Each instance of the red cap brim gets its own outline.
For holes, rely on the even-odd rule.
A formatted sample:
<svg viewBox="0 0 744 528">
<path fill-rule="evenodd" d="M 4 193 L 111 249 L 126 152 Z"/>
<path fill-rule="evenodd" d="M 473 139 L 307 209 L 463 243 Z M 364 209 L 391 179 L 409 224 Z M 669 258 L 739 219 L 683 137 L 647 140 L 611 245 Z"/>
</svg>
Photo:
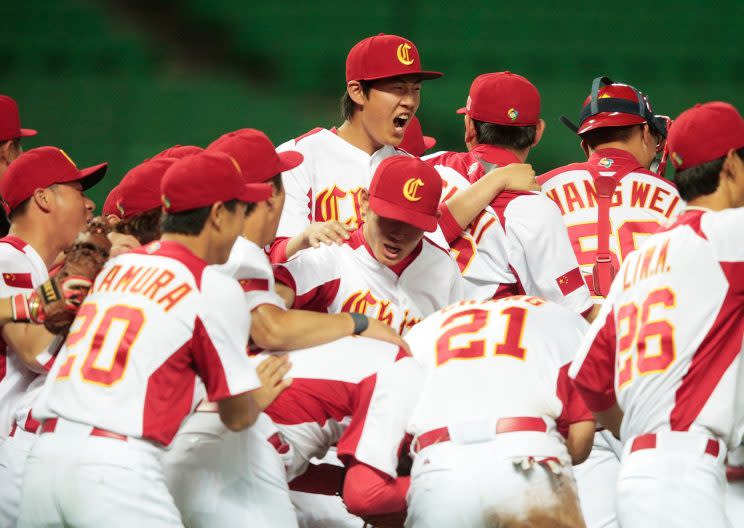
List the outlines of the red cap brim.
<svg viewBox="0 0 744 528">
<path fill-rule="evenodd" d="M 37 135 L 37 131 L 33 129 L 29 129 L 21 128 L 20 131 L 19 137 L 29 137 Z"/>
<path fill-rule="evenodd" d="M 405 71 L 392 75 L 388 74 L 377 76 L 367 76 L 363 79 L 352 79 L 357 80 L 373 81 L 387 78 L 403 76 L 418 76 L 422 80 L 431 80 L 439 78 L 445 75 L 441 72 L 427 71 Z"/>
<path fill-rule="evenodd" d="M 462 115 L 467 114 L 467 111 L 466 107 L 463 107 L 456 110 L 456 114 L 458 114 Z"/>
<path fill-rule="evenodd" d="M 580 125 L 577 134 L 581 135 L 592 130 L 599 128 L 612 127 L 627 126 L 639 124 L 646 122 L 644 118 L 636 115 L 619 113 L 615 115 L 603 112 L 588 118 Z"/>
<path fill-rule="evenodd" d="M 101 181 L 107 172 L 108 163 L 103 163 L 86 168 L 79 171 L 79 177 L 69 181 L 80 181 L 83 189 L 86 190 L 92 187 Z"/>
<path fill-rule="evenodd" d="M 438 222 L 437 223 L 438 213 L 432 216 L 417 212 L 407 208 L 402 207 L 375 196 L 369 196 L 369 206 L 375 214 L 382 217 L 397 220 L 414 226 L 428 232 L 432 232 L 436 230 Z"/>
<path fill-rule="evenodd" d="M 298 166 L 303 162 L 304 158 L 303 154 L 299 152 L 295 151 L 287 151 L 283 152 L 277 152 L 280 162 L 280 171 L 282 172 L 290 170 Z"/>
<path fill-rule="evenodd" d="M 253 203 L 265 201 L 273 195 L 273 185 L 263 183 L 259 184 L 254 183 L 250 184 L 245 184 L 243 192 L 240 196 L 234 197 L 240 201 Z"/>
<path fill-rule="evenodd" d="M 428 136 L 423 136 L 424 148 L 424 150 L 428 150 L 432 148 L 437 144 L 437 140 L 435 138 Z"/>
</svg>

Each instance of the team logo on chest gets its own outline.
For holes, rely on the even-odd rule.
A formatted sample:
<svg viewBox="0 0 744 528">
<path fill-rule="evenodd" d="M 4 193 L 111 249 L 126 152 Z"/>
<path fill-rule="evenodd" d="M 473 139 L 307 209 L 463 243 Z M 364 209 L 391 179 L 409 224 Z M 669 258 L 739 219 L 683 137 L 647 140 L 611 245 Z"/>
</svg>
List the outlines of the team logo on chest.
<svg viewBox="0 0 744 528">
<path fill-rule="evenodd" d="M 410 54 L 412 47 L 409 43 L 402 43 L 397 48 L 397 57 L 400 62 L 405 65 L 411 65 L 414 61 Z"/>
<path fill-rule="evenodd" d="M 424 182 L 418 178 L 411 178 L 404 183 L 403 190 L 403 195 L 408 201 L 413 202 L 419 201 L 422 197 L 417 195 L 417 192 L 420 187 L 424 186 Z"/>
</svg>

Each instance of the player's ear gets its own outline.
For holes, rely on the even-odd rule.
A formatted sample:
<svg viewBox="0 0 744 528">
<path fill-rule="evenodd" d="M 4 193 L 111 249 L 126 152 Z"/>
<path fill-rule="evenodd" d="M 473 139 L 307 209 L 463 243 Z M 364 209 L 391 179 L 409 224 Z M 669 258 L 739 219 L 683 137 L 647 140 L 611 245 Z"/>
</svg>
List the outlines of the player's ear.
<svg viewBox="0 0 744 528">
<path fill-rule="evenodd" d="M 366 219 L 368 208 L 369 210 L 369 193 L 367 189 L 361 188 L 359 195 L 359 206 L 360 216 L 363 221 Z"/>
<path fill-rule="evenodd" d="M 464 140 L 466 145 L 470 145 L 476 138 L 476 131 L 475 126 L 472 120 L 469 115 L 464 115 L 464 121 L 465 135 Z"/>
<path fill-rule="evenodd" d="M 590 152 L 589 147 L 584 139 L 582 139 L 580 143 L 581 148 L 585 154 L 588 160 L 588 157 L 589 159 L 591 153 Z"/>
<path fill-rule="evenodd" d="M 546 127 L 546 123 L 543 119 L 539 119 L 539 120 L 536 126 L 536 132 L 535 139 L 531 147 L 535 147 L 540 141 L 541 140 Z"/>
<path fill-rule="evenodd" d="M 50 212 L 52 208 L 52 202 L 53 202 L 51 194 L 52 191 L 48 188 L 37 188 L 30 199 L 44 212 Z"/>
<path fill-rule="evenodd" d="M 352 80 L 347 83 L 347 91 L 351 100 L 356 104 L 362 106 L 366 103 L 366 97 L 359 81 Z"/>
</svg>

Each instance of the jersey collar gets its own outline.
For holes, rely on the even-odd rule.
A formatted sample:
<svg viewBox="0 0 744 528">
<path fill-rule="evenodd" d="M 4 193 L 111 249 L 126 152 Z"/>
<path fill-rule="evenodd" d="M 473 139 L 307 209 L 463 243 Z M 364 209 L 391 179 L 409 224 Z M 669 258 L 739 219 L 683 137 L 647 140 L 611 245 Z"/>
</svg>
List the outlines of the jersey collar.
<svg viewBox="0 0 744 528">
<path fill-rule="evenodd" d="M 516 163 L 524 163 L 513 152 L 502 147 L 486 144 L 477 144 L 470 152 L 471 157 L 477 162 L 481 160 L 500 167 Z M 475 182 L 486 174 L 485 170 L 477 170 L 471 178 L 471 182 Z"/>
<path fill-rule="evenodd" d="M 586 162 L 597 166 L 599 170 L 610 170 L 620 172 L 634 172 L 640 169 L 643 170 L 642 166 L 632 153 L 624 150 L 615 148 L 605 148 L 594 151 Z"/>
</svg>

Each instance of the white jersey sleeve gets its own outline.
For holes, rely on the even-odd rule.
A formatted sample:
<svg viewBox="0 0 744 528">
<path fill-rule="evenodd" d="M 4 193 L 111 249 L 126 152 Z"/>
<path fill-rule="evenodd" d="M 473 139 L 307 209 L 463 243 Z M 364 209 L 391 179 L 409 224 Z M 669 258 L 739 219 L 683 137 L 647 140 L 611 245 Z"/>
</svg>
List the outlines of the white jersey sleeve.
<svg viewBox="0 0 744 528">
<path fill-rule="evenodd" d="M 549 199 L 540 194 L 525 194 L 510 201 L 504 212 L 505 220 L 505 229 L 510 247 L 510 261 L 521 281 L 525 291 L 557 303 L 578 313 L 582 313 L 592 307 L 589 290 L 581 278 L 579 267 L 559 211 Z"/>
<path fill-rule="evenodd" d="M 304 162 L 294 169 L 282 173 L 282 183 L 285 190 L 286 197 L 277 232 L 277 237 L 292 237 L 304 231 L 306 227 L 310 225 L 312 218 L 312 177 L 309 172 L 312 166 L 312 160 L 307 149 L 303 149 Z M 286 142 L 277 147 L 277 152 L 282 152 L 290 150 L 297 150 L 295 139 Z"/>
<path fill-rule="evenodd" d="M 277 281 L 292 289 L 295 293 L 295 299 L 292 308 L 319 311 L 326 311 L 335 297 L 338 290 L 340 278 L 339 259 L 334 257 L 339 250 L 339 246 L 321 246 L 317 248 L 311 248 L 301 251 L 287 262 L 275 267 L 274 274 Z"/>
<path fill-rule="evenodd" d="M 360 384 L 357 404 L 348 427 L 338 442 L 338 455 L 343 460 L 353 458 L 395 478 L 400 449 L 406 434 L 406 425 L 423 385 L 423 369 L 412 357 L 406 357 L 379 370 L 376 375 L 366 379 Z"/>
<path fill-rule="evenodd" d="M 274 287 L 275 283 L 271 264 L 263 249 L 243 237 L 239 237 L 234 244 L 227 262 L 221 265 L 214 266 L 215 269 L 237 280 L 244 292 L 249 311 L 253 311 L 257 307 L 263 304 L 270 304 L 282 309 L 286 309 L 285 303 L 276 293 Z"/>
</svg>

